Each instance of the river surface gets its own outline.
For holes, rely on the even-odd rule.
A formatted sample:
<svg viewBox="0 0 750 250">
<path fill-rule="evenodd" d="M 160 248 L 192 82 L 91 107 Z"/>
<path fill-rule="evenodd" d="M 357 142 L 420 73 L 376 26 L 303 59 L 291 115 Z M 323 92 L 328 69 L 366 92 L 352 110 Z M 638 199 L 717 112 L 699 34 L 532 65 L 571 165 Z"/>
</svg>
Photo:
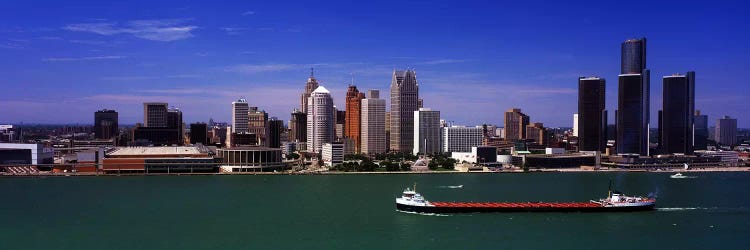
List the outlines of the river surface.
<svg viewBox="0 0 750 250">
<path fill-rule="evenodd" d="M 0 178 L 0 249 L 746 249 L 750 244 L 750 172 L 690 173 L 698 179 L 670 179 L 668 173 L 554 173 L 498 174 L 311 175 L 307 176 L 267 175 L 217 176 L 148 176 Z M 645 195 L 651 192 L 658 196 L 657 211 L 629 213 L 531 213 L 439 215 L 412 214 L 395 211 L 394 199 L 406 187 L 417 183 L 417 190 L 429 200 L 440 201 L 586 201 L 606 196 L 609 179 L 613 181 L 617 189 L 627 194 Z"/>
</svg>

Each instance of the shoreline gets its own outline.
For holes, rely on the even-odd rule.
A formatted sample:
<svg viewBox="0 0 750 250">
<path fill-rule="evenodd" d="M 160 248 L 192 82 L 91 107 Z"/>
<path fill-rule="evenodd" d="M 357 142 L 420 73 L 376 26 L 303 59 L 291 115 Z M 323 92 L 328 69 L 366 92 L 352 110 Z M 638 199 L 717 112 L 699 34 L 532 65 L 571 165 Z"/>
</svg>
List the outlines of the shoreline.
<svg viewBox="0 0 750 250">
<path fill-rule="evenodd" d="M 716 167 L 712 168 L 692 169 L 687 170 L 681 169 L 650 170 L 638 169 L 599 169 L 595 170 L 581 169 L 532 169 L 526 172 L 520 170 L 498 171 L 471 171 L 467 172 L 461 171 L 404 171 L 388 172 L 384 171 L 366 172 L 351 172 L 329 171 L 305 172 L 248 172 L 226 173 L 147 173 L 109 174 L 88 172 L 84 173 L 46 173 L 24 174 L 0 174 L 0 178 L 7 177 L 61 177 L 84 176 L 96 177 L 101 176 L 202 176 L 212 175 L 219 176 L 233 176 L 256 175 L 380 175 L 437 174 L 523 174 L 546 173 L 604 173 L 623 172 L 646 173 L 693 173 L 716 172 L 750 172 L 750 167 Z"/>
</svg>

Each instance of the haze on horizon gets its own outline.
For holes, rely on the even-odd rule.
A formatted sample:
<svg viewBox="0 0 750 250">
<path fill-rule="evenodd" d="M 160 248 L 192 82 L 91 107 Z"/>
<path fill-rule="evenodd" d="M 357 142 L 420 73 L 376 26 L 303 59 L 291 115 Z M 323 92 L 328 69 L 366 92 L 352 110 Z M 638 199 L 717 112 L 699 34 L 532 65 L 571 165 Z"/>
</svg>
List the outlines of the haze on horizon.
<svg viewBox="0 0 750 250">
<path fill-rule="evenodd" d="M 336 105 L 343 109 L 346 86 L 354 81 L 360 90 L 379 89 L 387 98 L 393 69 L 414 68 L 426 106 L 441 111 L 442 118 L 466 125 L 486 123 L 502 125 L 502 112 L 517 106 L 535 122 L 543 122 L 547 126 L 572 127 L 572 115 L 577 112 L 577 77 L 582 76 L 599 76 L 607 79 L 607 108 L 613 114 L 617 103 L 617 77 L 620 65 L 620 42 L 630 38 L 648 37 L 647 66 L 651 71 L 652 128 L 661 105 L 662 76 L 696 70 L 696 108 L 709 116 L 709 125 L 724 114 L 737 118 L 739 127 L 750 127 L 750 115 L 747 111 L 750 88 L 745 76 L 750 74 L 746 41 L 750 38 L 748 3 L 741 1 L 684 2 L 680 1 L 637 1 L 619 2 L 584 1 L 555 3 L 503 3 L 476 1 L 447 2 L 381 1 L 347 3 L 319 2 L 265 2 L 261 5 L 241 1 L 184 3 L 180 1 L 108 3 L 97 1 L 50 2 L 46 1 L 10 1 L 0 12 L 0 84 L 0 123 L 93 123 L 93 112 L 103 108 L 118 110 L 122 125 L 142 122 L 143 102 L 162 101 L 183 109 L 185 122 L 206 121 L 230 121 L 231 102 L 242 97 L 279 119 L 288 120 L 291 110 L 299 107 L 299 96 L 312 66 L 318 81 L 331 91 Z"/>
</svg>

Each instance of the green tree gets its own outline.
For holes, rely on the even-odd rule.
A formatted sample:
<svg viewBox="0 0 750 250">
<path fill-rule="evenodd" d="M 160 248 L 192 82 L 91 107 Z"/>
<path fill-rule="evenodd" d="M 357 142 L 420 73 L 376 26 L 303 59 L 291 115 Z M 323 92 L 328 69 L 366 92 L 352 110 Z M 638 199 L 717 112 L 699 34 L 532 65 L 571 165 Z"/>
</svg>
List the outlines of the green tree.
<svg viewBox="0 0 750 250">
<path fill-rule="evenodd" d="M 381 165 L 385 165 L 386 171 L 392 172 L 395 171 L 399 171 L 399 167 L 398 163 L 388 162 L 390 161 L 384 161 L 386 162 L 381 162 Z"/>
<path fill-rule="evenodd" d="M 404 162 L 400 164 L 400 170 L 403 171 L 409 171 L 411 170 L 411 166 L 407 163 Z"/>
<path fill-rule="evenodd" d="M 439 165 L 435 160 L 431 160 L 428 164 L 428 168 L 431 170 L 437 170 L 439 166 Z"/>
</svg>

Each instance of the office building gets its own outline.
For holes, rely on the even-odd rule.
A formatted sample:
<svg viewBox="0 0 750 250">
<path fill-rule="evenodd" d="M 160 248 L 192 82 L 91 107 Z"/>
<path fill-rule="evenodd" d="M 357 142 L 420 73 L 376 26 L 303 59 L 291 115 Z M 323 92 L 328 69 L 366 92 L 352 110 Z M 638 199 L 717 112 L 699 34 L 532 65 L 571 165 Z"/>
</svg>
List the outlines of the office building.
<svg viewBox="0 0 750 250">
<path fill-rule="evenodd" d="M 207 145 L 208 141 L 208 131 L 207 124 L 205 123 L 194 123 L 190 124 L 190 143 L 193 144 L 198 144 Z"/>
<path fill-rule="evenodd" d="M 451 126 L 449 127 L 444 127 L 442 132 L 443 138 L 442 140 L 443 144 L 443 152 L 471 152 L 473 146 L 474 147 L 483 146 L 483 141 L 482 128 L 473 127 L 457 126 Z"/>
<path fill-rule="evenodd" d="M 696 110 L 694 117 L 694 150 L 707 150 L 707 141 L 709 137 L 708 120 L 708 116 L 701 114 L 700 110 Z"/>
<path fill-rule="evenodd" d="M 268 132 L 268 141 L 267 146 L 270 148 L 280 148 L 281 146 L 282 133 L 285 131 L 283 120 L 280 120 L 274 117 L 272 117 L 268 122 L 269 129 Z"/>
<path fill-rule="evenodd" d="M 505 136 L 503 137 L 507 140 L 520 140 L 526 137 L 525 131 L 526 132 L 525 128 L 529 123 L 530 117 L 520 111 L 522 110 L 517 108 L 512 108 L 505 112 L 504 117 L 504 130 Z"/>
<path fill-rule="evenodd" d="M 526 129 L 526 138 L 524 138 L 528 141 L 532 141 L 537 144 L 539 145 L 546 146 L 548 143 L 547 135 L 547 130 L 543 125 L 543 123 L 532 123 L 528 125 L 527 125 L 525 129 Z"/>
<path fill-rule="evenodd" d="M 311 93 L 319 87 L 319 85 L 315 77 L 314 76 L 314 72 L 312 68 L 311 67 L 311 72 L 309 77 L 305 85 L 305 91 L 301 94 L 300 101 L 300 111 L 306 113 L 308 110 L 308 102 L 309 98 L 311 95 Z"/>
<path fill-rule="evenodd" d="M 641 74 L 643 70 L 647 68 L 646 63 L 646 37 L 639 39 L 631 39 L 627 40 L 621 44 L 621 74 Z"/>
<path fill-rule="evenodd" d="M 307 117 L 306 113 L 298 110 L 294 110 L 291 114 L 291 118 L 289 122 L 289 141 L 294 142 L 306 142 L 307 136 L 306 137 L 307 127 Z"/>
<path fill-rule="evenodd" d="M 167 127 L 167 120 L 168 104 L 161 102 L 145 102 L 144 105 L 144 127 Z"/>
<path fill-rule="evenodd" d="M 595 151 L 604 152 L 606 148 L 607 136 L 607 115 L 605 101 L 605 94 L 606 86 L 605 79 L 594 77 L 580 77 L 578 83 L 579 83 L 578 102 L 578 113 L 576 116 L 577 132 L 579 151 Z"/>
<path fill-rule="evenodd" d="M 390 117 L 390 113 L 391 112 L 387 111 L 385 113 L 385 126 L 386 144 L 386 151 L 390 150 L 390 141 L 391 143 L 390 136 Z"/>
<path fill-rule="evenodd" d="M 649 70 L 645 69 L 642 74 L 622 74 L 618 76 L 618 109 L 616 113 L 616 145 L 618 154 L 638 154 L 644 156 L 650 155 L 649 151 L 649 147 L 650 93 L 650 75 Z"/>
<path fill-rule="evenodd" d="M 268 140 L 267 136 L 269 127 L 268 126 L 268 115 L 264 110 L 260 110 L 256 107 L 250 107 L 248 114 L 248 131 L 256 135 L 258 139 L 259 145 L 263 145 L 268 146 Z"/>
<path fill-rule="evenodd" d="M 169 108 L 167 114 L 167 128 L 175 130 L 174 132 L 177 133 L 178 144 L 182 145 L 184 141 L 184 135 L 185 135 L 184 131 L 183 114 L 179 109 L 175 108 Z"/>
<path fill-rule="evenodd" d="M 53 148 L 45 146 L 44 144 L 31 144 L 9 143 L 0 143 L 0 165 L 23 165 L 54 164 L 54 152 Z"/>
<path fill-rule="evenodd" d="M 414 130 L 414 139 L 413 154 L 433 154 L 441 151 L 440 124 L 440 111 L 434 111 L 428 108 L 420 108 L 419 110 L 413 112 Z"/>
<path fill-rule="evenodd" d="M 323 143 L 330 143 L 334 141 L 334 111 L 333 100 L 328 90 L 325 87 L 321 86 L 312 92 L 308 100 L 307 121 L 307 151 L 314 153 L 320 153 Z"/>
<path fill-rule="evenodd" d="M 332 142 L 330 143 L 323 143 L 322 150 L 321 159 L 324 163 L 324 165 L 328 167 L 332 167 L 343 163 L 344 159 L 344 143 Z"/>
<path fill-rule="evenodd" d="M 379 92 L 376 90 L 370 90 L 366 98 L 361 101 L 361 152 L 365 154 L 377 154 L 386 152 L 387 148 L 385 113 L 386 104 L 385 100 L 379 98 Z"/>
<path fill-rule="evenodd" d="M 390 106 L 390 150 L 397 152 L 411 152 L 414 144 L 414 117 L 413 112 L 418 110 L 419 86 L 416 78 L 416 74 L 414 70 L 398 71 L 393 70 L 390 94 L 391 101 Z"/>
<path fill-rule="evenodd" d="M 347 90 L 345 104 L 346 104 L 345 109 L 345 137 L 351 139 L 351 143 L 353 147 L 353 152 L 358 154 L 361 150 L 361 108 L 362 104 L 361 102 L 365 97 L 364 93 L 359 92 L 356 86 L 350 85 Z"/>
<path fill-rule="evenodd" d="M 111 139 L 119 135 L 118 115 L 117 111 L 104 109 L 95 112 L 94 130 L 96 139 Z"/>
<path fill-rule="evenodd" d="M 573 136 L 578 137 L 579 135 L 579 116 L 577 113 L 573 115 Z M 580 94 L 580 89 L 579 91 L 579 96 Z M 580 97 L 579 99 L 579 104 L 580 102 Z"/>
<path fill-rule="evenodd" d="M 728 116 L 725 116 L 719 119 L 718 119 L 716 124 L 715 133 L 716 137 L 715 141 L 721 145 L 730 146 L 735 146 L 737 143 L 737 120 Z"/>
<path fill-rule="evenodd" d="M 246 99 L 242 98 L 232 103 L 232 131 L 230 132 L 237 133 L 244 133 L 249 132 L 248 127 L 248 118 L 249 106 Z"/>
<path fill-rule="evenodd" d="M 695 104 L 695 72 L 690 71 L 685 75 L 677 74 L 663 77 L 663 102 L 659 129 L 660 140 L 659 147 L 662 154 L 692 154 L 694 150 L 693 145 L 693 134 L 694 132 L 693 123 Z"/>
</svg>

